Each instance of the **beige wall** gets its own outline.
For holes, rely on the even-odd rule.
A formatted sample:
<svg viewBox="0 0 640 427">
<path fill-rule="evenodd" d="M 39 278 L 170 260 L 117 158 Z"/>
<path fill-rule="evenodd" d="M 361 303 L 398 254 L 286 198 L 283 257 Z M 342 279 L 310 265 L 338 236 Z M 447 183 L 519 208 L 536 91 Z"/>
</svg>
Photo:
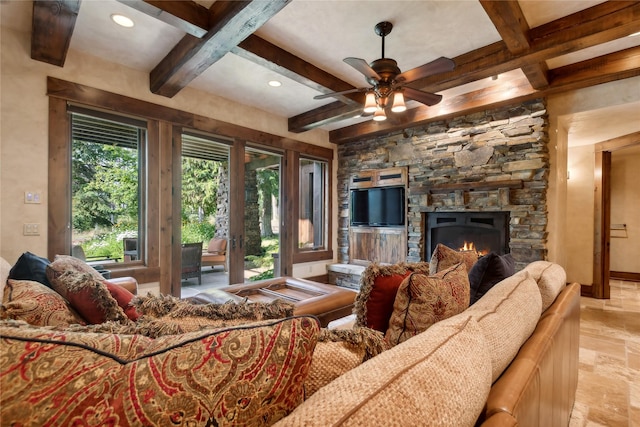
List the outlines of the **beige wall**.
<svg viewBox="0 0 640 427">
<path fill-rule="evenodd" d="M 569 281 L 574 281 L 584 284 L 592 284 L 593 278 L 594 230 L 595 215 L 594 210 L 595 201 L 594 196 L 594 180 L 595 154 L 593 145 L 587 145 L 568 149 L 568 168 L 569 178 L 567 184 L 566 220 L 565 224 L 567 237 L 564 243 L 564 249 L 566 253 L 566 268 Z"/>
<path fill-rule="evenodd" d="M 640 101 L 640 77 L 635 77 L 548 97 L 548 110 L 550 118 L 550 148 L 558 152 L 566 151 L 566 162 L 562 162 L 559 155 L 554 173 L 559 180 L 551 191 L 549 203 L 550 215 L 550 222 L 548 226 L 550 241 L 549 259 L 557 262 L 564 266 L 567 272 L 567 280 L 589 285 L 593 284 L 594 212 L 594 145 L 582 146 L 582 142 L 573 137 L 570 132 L 572 115 L 613 106 Z M 566 176 L 568 170 L 571 178 L 563 185 L 561 175 Z M 563 198 L 565 206 L 563 214 Z"/>
<path fill-rule="evenodd" d="M 640 273 L 640 185 L 640 148 L 633 148 L 612 152 L 611 195 L 611 220 L 610 271 Z M 626 224 L 626 230 L 617 230 L 615 226 L 621 224 Z"/>
<path fill-rule="evenodd" d="M 148 73 L 126 68 L 73 50 L 69 51 L 64 69 L 30 59 L 30 33 L 13 30 L 3 25 L 0 35 L 1 39 L 0 88 L 0 255 L 12 264 L 24 250 L 45 256 L 47 252 L 47 200 L 56 196 L 55 192 L 48 194 L 48 98 L 46 94 L 46 76 L 55 77 L 235 124 L 326 147 L 335 148 L 334 144 L 328 143 L 328 131 L 317 130 L 296 134 L 287 132 L 287 119 L 259 110 L 231 102 L 207 93 L 186 88 L 172 99 L 152 94 L 149 90 Z M 325 263 L 312 263 L 300 266 L 306 276 L 326 274 Z M 24 191 L 39 191 L 42 195 L 42 204 L 24 204 Z M 40 236 L 23 236 L 23 223 L 40 223 Z M 333 198 L 333 218 L 337 218 L 337 199 L 334 191 Z M 337 225 L 334 221 L 333 247 L 336 248 Z M 332 176 L 336 176 L 336 162 Z"/>
</svg>

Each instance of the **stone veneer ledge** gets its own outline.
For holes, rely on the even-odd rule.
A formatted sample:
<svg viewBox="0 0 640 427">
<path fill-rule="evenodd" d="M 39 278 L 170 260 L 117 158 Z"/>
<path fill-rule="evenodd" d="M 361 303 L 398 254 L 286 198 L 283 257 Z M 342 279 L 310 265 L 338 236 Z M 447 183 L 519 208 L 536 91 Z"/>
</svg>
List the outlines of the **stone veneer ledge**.
<svg viewBox="0 0 640 427">
<path fill-rule="evenodd" d="M 430 212 L 471 211 L 483 212 L 498 211 L 510 211 L 510 249 L 519 270 L 531 261 L 546 259 L 547 248 L 547 212 L 546 195 L 549 184 L 548 120 L 545 99 L 538 99 L 515 105 L 507 106 L 433 123 L 378 137 L 344 144 L 338 147 L 338 193 L 339 213 L 338 236 L 338 263 L 349 263 L 349 175 L 362 170 L 406 166 L 408 170 L 408 235 L 407 262 L 420 261 L 423 256 L 423 232 L 424 216 Z M 471 183 L 485 184 L 496 182 L 495 188 L 442 190 L 443 185 Z M 521 183 L 513 188 L 504 183 Z"/>
</svg>

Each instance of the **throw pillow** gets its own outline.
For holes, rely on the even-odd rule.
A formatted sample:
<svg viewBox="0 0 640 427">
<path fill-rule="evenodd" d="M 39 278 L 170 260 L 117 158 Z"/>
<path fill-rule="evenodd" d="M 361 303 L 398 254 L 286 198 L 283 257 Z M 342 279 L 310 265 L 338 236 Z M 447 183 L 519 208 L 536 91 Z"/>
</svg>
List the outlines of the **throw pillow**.
<svg viewBox="0 0 640 427">
<path fill-rule="evenodd" d="M 0 323 L 3 351 L 11 357 L 0 357 L 0 385 L 2 389 L 0 416 L 4 424 L 46 425 L 54 419 L 57 425 L 89 424 L 94 425 L 223 425 L 228 426 L 271 425 L 288 414 L 303 401 L 303 385 L 308 373 L 319 329 L 318 321 L 311 317 L 295 317 L 237 328 L 212 330 L 163 337 L 153 340 L 135 335 L 88 334 L 13 327 L 9 324 Z M 37 375 L 37 380 L 26 372 Z"/>
<path fill-rule="evenodd" d="M 365 361 L 379 354 L 388 348 L 381 332 L 367 328 L 355 328 L 350 330 L 336 330 L 322 329 L 319 336 L 314 352 L 309 375 L 305 383 L 305 398 L 308 398 L 321 388 L 346 372 L 356 367 Z"/>
<path fill-rule="evenodd" d="M 457 251 L 439 243 L 435 249 L 430 260 L 430 270 L 428 273 L 432 275 L 449 268 L 463 261 L 468 272 L 469 272 L 479 257 L 475 251 Z"/>
<path fill-rule="evenodd" d="M 502 280 L 515 274 L 515 261 L 511 254 L 499 255 L 495 252 L 491 252 L 478 260 L 469 272 L 469 279 L 471 292 L 470 305 L 472 305 L 477 301 L 490 289 L 496 284 Z"/>
<path fill-rule="evenodd" d="M 470 290 L 468 278 L 464 264 L 460 263 L 431 277 L 423 274 L 412 274 L 405 279 L 398 290 L 393 311 L 385 337 L 389 344 L 394 346 L 424 331 L 437 322 L 462 312 L 469 307 Z"/>
<path fill-rule="evenodd" d="M 157 337 L 169 334 L 179 334 L 214 327 L 227 327 L 271 319 L 278 319 L 292 316 L 294 308 L 292 303 L 277 299 L 268 303 L 239 303 L 229 302 L 222 304 L 195 304 L 187 300 L 182 300 L 172 296 L 157 296 L 149 294 L 145 296 L 136 296 L 131 303 L 141 316 L 136 323 L 136 333 L 151 337 Z"/>
<path fill-rule="evenodd" d="M 416 263 L 400 263 L 382 266 L 375 263 L 371 264 L 366 268 L 361 277 L 360 288 L 354 302 L 354 313 L 356 317 L 355 326 L 372 328 L 383 333 L 387 330 L 398 288 L 404 279 L 412 272 L 429 273 L 429 264 L 424 262 Z"/>
<path fill-rule="evenodd" d="M 55 291 L 36 281 L 9 279 L 5 287 L 0 318 L 5 319 L 21 320 L 33 325 L 44 326 L 67 326 L 73 324 L 86 325 L 85 320 L 70 306 L 68 302 Z"/>
<path fill-rule="evenodd" d="M 79 272 L 72 269 L 67 270 L 60 274 L 56 272 L 50 273 L 54 270 L 48 268 L 47 272 L 49 276 L 53 289 L 69 302 L 71 305 L 84 319 L 93 324 L 102 323 L 106 321 L 129 322 L 128 318 L 116 300 L 109 291 L 101 276 L 96 277 L 94 274 Z"/>
<path fill-rule="evenodd" d="M 131 292 L 122 286 L 106 281 L 105 282 L 107 289 L 111 295 L 116 301 L 119 307 L 123 310 L 125 314 L 130 320 L 135 321 L 139 318 L 139 314 L 131 303 L 134 296 Z"/>
<path fill-rule="evenodd" d="M 38 282 L 50 287 L 51 286 L 46 275 L 46 268 L 50 263 L 48 259 L 35 255 L 29 252 L 24 252 L 18 259 L 9 272 L 9 279 L 22 280 L 29 280 Z"/>
<path fill-rule="evenodd" d="M 46 273 L 48 280 L 52 283 L 52 278 L 60 275 L 68 271 L 73 271 L 81 273 L 85 273 L 93 275 L 97 280 L 104 280 L 104 277 L 96 270 L 85 262 L 77 258 L 66 255 L 56 255 L 54 260 L 51 264 L 47 266 Z"/>
</svg>

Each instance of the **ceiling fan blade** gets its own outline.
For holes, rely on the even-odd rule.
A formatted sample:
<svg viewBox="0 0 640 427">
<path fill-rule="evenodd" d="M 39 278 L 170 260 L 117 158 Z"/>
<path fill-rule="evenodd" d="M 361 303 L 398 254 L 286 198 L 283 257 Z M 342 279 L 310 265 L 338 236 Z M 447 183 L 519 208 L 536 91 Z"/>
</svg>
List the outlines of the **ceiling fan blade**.
<svg viewBox="0 0 640 427">
<path fill-rule="evenodd" d="M 355 88 L 353 89 L 346 90 L 344 91 L 334 92 L 326 94 L 317 95 L 312 99 L 324 99 L 330 97 L 335 97 L 341 95 L 358 92 L 364 92 L 368 90 L 370 88 Z"/>
<path fill-rule="evenodd" d="M 426 105 L 431 106 L 438 104 L 442 99 L 442 95 L 426 92 L 415 89 L 408 87 L 404 87 L 403 92 L 405 97 L 419 102 Z"/>
<path fill-rule="evenodd" d="M 342 60 L 346 63 L 350 65 L 354 68 L 360 72 L 368 79 L 373 79 L 377 81 L 381 79 L 381 78 L 375 70 L 373 70 L 365 60 L 358 58 L 349 57 Z"/>
<path fill-rule="evenodd" d="M 455 67 L 455 61 L 445 57 L 441 57 L 424 65 L 423 65 L 407 71 L 397 76 L 395 80 L 399 83 L 407 83 L 426 77 L 448 71 L 452 71 Z"/>
</svg>

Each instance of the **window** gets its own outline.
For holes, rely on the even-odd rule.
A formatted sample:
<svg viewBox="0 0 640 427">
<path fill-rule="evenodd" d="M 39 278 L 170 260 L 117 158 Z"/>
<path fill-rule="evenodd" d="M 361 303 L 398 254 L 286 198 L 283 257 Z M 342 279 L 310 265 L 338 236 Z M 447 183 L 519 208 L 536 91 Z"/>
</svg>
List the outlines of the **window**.
<svg viewBox="0 0 640 427">
<path fill-rule="evenodd" d="M 142 154 L 146 139 L 146 122 L 100 113 L 76 109 L 71 111 L 71 229 L 71 253 L 87 260 L 103 263 L 141 260 L 143 249 L 139 243 L 143 237 L 139 231 L 143 230 L 143 188 L 141 174 L 143 158 Z"/>
<path fill-rule="evenodd" d="M 327 250 L 327 242 L 328 236 L 327 229 L 328 207 L 328 165 L 326 161 L 313 160 L 301 158 L 299 162 L 299 194 L 298 227 L 298 251 L 310 251 Z"/>
</svg>

